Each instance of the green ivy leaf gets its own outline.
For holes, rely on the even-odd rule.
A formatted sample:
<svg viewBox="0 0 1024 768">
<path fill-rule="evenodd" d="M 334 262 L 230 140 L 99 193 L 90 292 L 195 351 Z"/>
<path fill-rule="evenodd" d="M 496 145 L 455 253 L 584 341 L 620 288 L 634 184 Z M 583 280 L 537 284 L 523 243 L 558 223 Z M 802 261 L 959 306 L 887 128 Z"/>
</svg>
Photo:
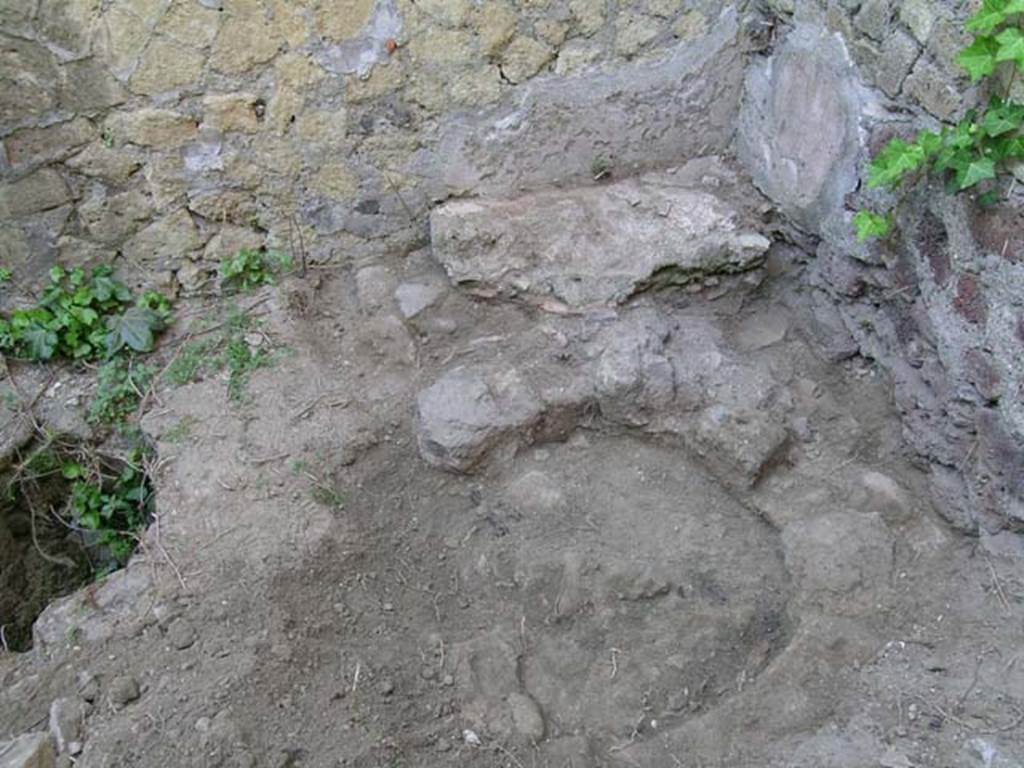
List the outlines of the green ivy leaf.
<svg viewBox="0 0 1024 768">
<path fill-rule="evenodd" d="M 1024 0 L 983 0 L 982 6 L 972 18 L 965 25 L 967 31 L 975 32 L 990 33 L 1002 24 L 1012 15 L 1024 12 Z"/>
<path fill-rule="evenodd" d="M 997 190 L 990 190 L 978 197 L 978 205 L 983 208 L 990 208 L 998 204 L 1002 198 L 1000 192 Z"/>
<path fill-rule="evenodd" d="M 48 360 L 52 358 L 58 346 L 58 337 L 56 333 L 43 327 L 36 325 L 30 327 L 23 332 L 22 337 L 30 357 L 37 360 Z"/>
<path fill-rule="evenodd" d="M 928 131 L 921 131 L 917 138 L 917 143 L 924 153 L 926 157 L 930 157 L 936 154 L 942 148 L 943 140 L 940 134 Z"/>
<path fill-rule="evenodd" d="M 909 144 L 901 139 L 897 138 L 890 141 L 869 166 L 869 188 L 883 187 L 892 188 L 898 185 L 905 175 L 919 168 L 925 159 L 925 150 L 917 144 Z"/>
<path fill-rule="evenodd" d="M 858 240 L 863 241 L 886 236 L 892 231 L 892 216 L 877 214 L 868 210 L 861 210 L 854 216 L 854 223 L 857 229 Z"/>
<path fill-rule="evenodd" d="M 994 179 L 996 175 L 995 168 L 995 161 L 990 158 L 979 158 L 970 163 L 960 172 L 958 172 L 956 182 L 960 191 L 972 187 L 985 180 Z"/>
<path fill-rule="evenodd" d="M 162 325 L 160 318 L 151 310 L 136 306 L 128 309 L 123 314 L 109 319 L 108 352 L 113 353 L 126 346 L 135 351 L 147 352 L 152 350 L 154 341 L 154 332 L 160 329 Z"/>
<path fill-rule="evenodd" d="M 968 73 L 973 83 L 984 77 L 990 75 L 994 72 L 997 61 L 997 54 L 1002 48 L 995 38 L 988 36 L 983 36 L 977 38 L 970 46 L 961 51 L 958 57 L 959 63 Z"/>
<path fill-rule="evenodd" d="M 1024 68 L 1024 34 L 1019 28 L 1011 27 L 1002 31 L 995 39 L 998 43 L 998 49 L 995 56 L 996 62 L 1011 61 L 1016 61 L 1020 67 Z"/>
</svg>

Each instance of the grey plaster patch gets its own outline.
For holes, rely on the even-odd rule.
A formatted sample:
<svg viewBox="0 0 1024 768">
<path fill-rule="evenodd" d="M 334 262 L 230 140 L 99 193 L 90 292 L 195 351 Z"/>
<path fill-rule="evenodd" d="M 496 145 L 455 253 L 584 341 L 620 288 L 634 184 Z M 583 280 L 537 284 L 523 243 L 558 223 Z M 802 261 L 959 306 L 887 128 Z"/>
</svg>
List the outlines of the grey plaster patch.
<svg viewBox="0 0 1024 768">
<path fill-rule="evenodd" d="M 740 26 L 734 10 L 727 10 L 704 38 L 679 44 L 666 58 L 623 65 L 569 77 L 552 76 L 535 78 L 515 91 L 505 102 L 486 112 L 454 116 L 444 124 L 436 160 L 439 167 L 428 174 L 439 176 L 450 190 L 500 194 L 554 182 L 590 179 L 595 157 L 608 157 L 616 175 L 726 148 L 729 142 L 740 96 L 744 60 Z"/>
<path fill-rule="evenodd" d="M 821 232 L 824 226 L 841 213 L 844 195 L 856 188 L 858 181 L 856 161 L 860 152 L 859 121 L 862 101 L 852 64 L 842 39 L 817 26 L 797 25 L 776 54 L 751 67 L 746 82 L 745 100 L 739 121 L 738 156 L 748 167 L 757 186 L 796 222 L 809 231 Z"/>
</svg>

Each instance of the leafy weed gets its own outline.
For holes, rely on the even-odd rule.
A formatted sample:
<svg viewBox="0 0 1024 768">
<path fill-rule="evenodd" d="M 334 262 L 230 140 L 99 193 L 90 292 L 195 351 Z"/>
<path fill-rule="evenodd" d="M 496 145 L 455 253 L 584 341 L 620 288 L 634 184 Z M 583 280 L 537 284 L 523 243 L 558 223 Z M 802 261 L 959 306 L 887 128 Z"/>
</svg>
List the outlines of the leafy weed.
<svg viewBox="0 0 1024 768">
<path fill-rule="evenodd" d="M 1024 158 L 1024 105 L 1011 101 L 1010 92 L 1014 79 L 1024 71 L 1024 2 L 1020 0 L 983 0 L 981 6 L 966 24 L 966 30 L 974 34 L 974 42 L 959 53 L 958 61 L 974 83 L 992 77 L 1004 68 L 1010 70 L 1004 96 L 993 95 L 983 110 L 970 110 L 959 123 L 942 127 L 939 131 L 921 131 L 912 142 L 898 137 L 890 141 L 871 161 L 868 171 L 868 187 L 893 191 L 930 173 L 935 173 L 946 180 L 948 192 L 956 193 L 979 188 L 981 204 L 991 204 L 1000 197 L 995 185 L 1011 164 Z M 888 236 L 895 227 L 895 212 L 878 213 L 862 209 L 854 218 L 858 239 L 863 240 Z M 905 192 L 896 207 L 905 199 Z"/>
<path fill-rule="evenodd" d="M 263 285 L 273 285 L 276 281 L 276 275 L 291 270 L 293 263 L 291 257 L 278 252 L 249 249 L 242 249 L 235 255 L 224 259 L 220 265 L 219 273 L 222 288 L 230 290 L 250 291 Z"/>
<path fill-rule="evenodd" d="M 88 275 L 81 267 L 68 271 L 58 266 L 50 270 L 50 281 L 36 307 L 14 311 L 8 319 L 0 318 L 0 351 L 13 356 L 44 361 L 58 357 L 76 360 L 94 360 L 117 352 L 125 348 L 140 352 L 152 351 L 156 332 L 162 331 L 170 312 L 169 302 L 153 292 L 142 295 L 135 303 L 133 293 L 122 283 L 113 278 L 113 269 L 108 266 L 97 267 Z"/>
</svg>

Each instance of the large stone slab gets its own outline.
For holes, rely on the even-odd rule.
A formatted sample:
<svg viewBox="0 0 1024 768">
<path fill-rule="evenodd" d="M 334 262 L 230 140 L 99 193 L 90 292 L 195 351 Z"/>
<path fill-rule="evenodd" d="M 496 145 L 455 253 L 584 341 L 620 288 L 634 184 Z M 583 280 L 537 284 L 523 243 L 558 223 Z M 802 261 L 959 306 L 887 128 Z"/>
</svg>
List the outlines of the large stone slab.
<svg viewBox="0 0 1024 768">
<path fill-rule="evenodd" d="M 741 210 L 706 188 L 683 186 L 670 175 L 657 173 L 612 184 L 571 189 L 542 191 L 511 200 L 458 200 L 436 208 L 430 219 L 433 252 L 455 283 L 471 284 L 485 291 L 504 296 L 527 294 L 554 297 L 572 306 L 621 303 L 638 291 L 663 283 L 682 284 L 702 280 L 711 275 L 739 273 L 759 266 L 771 242 L 747 224 Z"/>
<path fill-rule="evenodd" d="M 854 69 L 842 39 L 813 25 L 797 25 L 775 55 L 754 65 L 748 71 L 744 104 L 739 120 L 737 146 L 739 159 L 747 165 L 757 186 L 787 214 L 809 231 L 822 232 L 842 212 L 844 196 L 858 186 L 856 162 L 860 151 L 859 120 L 862 96 Z"/>
</svg>

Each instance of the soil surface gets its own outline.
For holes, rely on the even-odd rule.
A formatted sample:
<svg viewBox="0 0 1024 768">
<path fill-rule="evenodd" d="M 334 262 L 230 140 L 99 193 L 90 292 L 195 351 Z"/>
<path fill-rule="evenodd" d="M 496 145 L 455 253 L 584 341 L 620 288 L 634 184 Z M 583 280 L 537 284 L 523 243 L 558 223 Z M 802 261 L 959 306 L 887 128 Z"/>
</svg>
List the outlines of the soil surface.
<svg viewBox="0 0 1024 768">
<path fill-rule="evenodd" d="M 45 728 L 54 701 L 82 707 L 80 766 L 570 766 L 803 767 L 1016 766 L 1024 760 L 1023 549 L 1018 537 L 970 538 L 950 530 L 926 500 L 924 476 L 907 460 L 888 386 L 868 359 L 827 357 L 835 332 L 803 313 L 798 266 L 781 257 L 740 289 L 648 293 L 618 308 L 567 314 L 513 301 L 480 299 L 452 287 L 427 251 L 344 269 L 316 269 L 240 302 L 262 325 L 248 342 L 273 349 L 276 363 L 253 374 L 243 404 L 229 400 L 224 375 L 156 391 L 143 424 L 159 449 L 157 518 L 128 568 L 51 605 L 36 623 L 31 653 L 0 655 L 0 738 Z M 709 391 L 752 397 L 730 460 L 652 419 L 614 418 L 585 399 L 559 414 L 557 429 L 511 428 L 464 475 L 424 462 L 417 395 L 451 372 L 511 366 L 571 391 L 612 327 L 643 314 L 673 329 L 663 355 L 677 368 L 709 354 L 740 363 L 707 369 Z M 786 442 L 744 476 L 745 447 L 759 445 L 763 413 L 785 426 Z M 178 339 L 221 310 L 198 303 L 179 307 Z"/>
</svg>

